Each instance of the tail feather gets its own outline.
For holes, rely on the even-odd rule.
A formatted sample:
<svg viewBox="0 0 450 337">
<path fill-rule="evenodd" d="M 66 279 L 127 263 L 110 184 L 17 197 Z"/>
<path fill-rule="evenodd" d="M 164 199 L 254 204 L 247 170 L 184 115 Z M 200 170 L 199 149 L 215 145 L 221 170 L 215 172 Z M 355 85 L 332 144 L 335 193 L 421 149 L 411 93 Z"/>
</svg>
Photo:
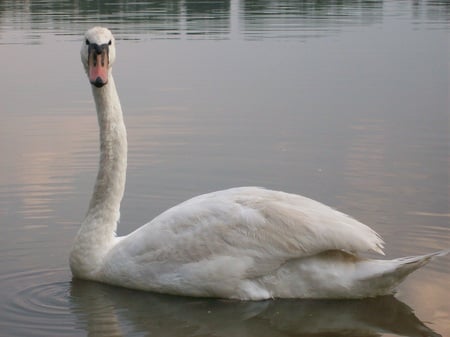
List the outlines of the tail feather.
<svg viewBox="0 0 450 337">
<path fill-rule="evenodd" d="M 371 288 L 372 296 L 392 294 L 399 283 L 400 283 L 411 273 L 423 266 L 436 257 L 443 256 L 449 253 L 449 250 L 444 250 L 424 255 L 405 257 L 389 260 L 371 260 L 364 262 L 365 266 L 362 277 L 360 279 L 361 284 Z"/>
<path fill-rule="evenodd" d="M 399 268 L 397 269 L 404 269 L 409 270 L 408 274 L 426 264 L 430 261 L 436 257 L 443 256 L 447 255 L 450 251 L 450 250 L 444 250 L 432 253 L 418 256 L 413 256 L 398 258 L 391 261 L 395 261 L 399 263 Z"/>
</svg>

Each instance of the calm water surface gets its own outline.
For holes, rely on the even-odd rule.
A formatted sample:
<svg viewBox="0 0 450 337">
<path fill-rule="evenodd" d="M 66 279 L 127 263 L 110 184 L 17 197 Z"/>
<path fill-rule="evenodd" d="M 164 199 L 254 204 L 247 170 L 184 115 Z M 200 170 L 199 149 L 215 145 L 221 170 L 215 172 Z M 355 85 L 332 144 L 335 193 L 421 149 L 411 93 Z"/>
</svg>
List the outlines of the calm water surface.
<svg viewBox="0 0 450 337">
<path fill-rule="evenodd" d="M 231 186 L 256 185 L 303 194 L 346 212 L 375 228 L 387 242 L 387 257 L 425 253 L 450 246 L 449 171 L 449 54 L 450 6 L 447 1 L 200 1 L 104 2 L 78 1 L 0 1 L 0 157 L 0 336 L 429 336 L 450 336 L 450 257 L 440 258 L 410 277 L 393 297 L 356 301 L 275 300 L 252 303 L 173 297 L 115 288 L 90 282 L 72 281 L 68 266 L 69 247 L 84 215 L 96 173 L 98 149 L 96 117 L 88 83 L 79 60 L 80 37 L 87 28 L 97 23 L 111 27 L 117 38 L 118 57 L 114 69 L 129 134 L 129 170 L 119 234 L 127 234 L 172 205 L 198 194 Z"/>
</svg>

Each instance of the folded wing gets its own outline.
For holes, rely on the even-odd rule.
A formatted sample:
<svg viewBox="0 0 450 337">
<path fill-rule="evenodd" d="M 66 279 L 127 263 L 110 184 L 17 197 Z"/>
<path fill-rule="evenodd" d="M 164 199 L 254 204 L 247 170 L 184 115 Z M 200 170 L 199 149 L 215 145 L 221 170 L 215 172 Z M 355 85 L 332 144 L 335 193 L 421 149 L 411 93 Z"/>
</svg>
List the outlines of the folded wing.
<svg viewBox="0 0 450 337">
<path fill-rule="evenodd" d="M 270 272 L 289 260 L 314 255 L 327 250 L 344 250 L 350 252 L 360 252 L 373 251 L 382 254 L 383 242 L 379 235 L 367 226 L 340 212 L 313 200 L 297 195 L 254 187 L 246 187 L 226 190 L 203 195 L 190 199 L 166 211 L 147 224 L 123 239 L 115 248 L 127 250 L 127 255 L 133 256 L 136 262 L 142 264 L 160 261 L 168 265 L 177 265 L 201 262 L 224 258 L 246 260 L 244 277 L 255 277 Z"/>
</svg>

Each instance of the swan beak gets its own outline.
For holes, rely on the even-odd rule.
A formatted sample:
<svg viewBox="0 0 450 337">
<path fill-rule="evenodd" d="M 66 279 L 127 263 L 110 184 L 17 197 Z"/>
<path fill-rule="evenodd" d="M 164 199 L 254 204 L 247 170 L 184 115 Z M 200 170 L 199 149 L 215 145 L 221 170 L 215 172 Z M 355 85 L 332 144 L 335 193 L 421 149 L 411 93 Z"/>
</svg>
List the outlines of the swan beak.
<svg viewBox="0 0 450 337">
<path fill-rule="evenodd" d="M 108 79 L 109 57 L 109 48 L 108 44 L 97 45 L 93 43 L 89 45 L 89 50 L 88 52 L 89 56 L 88 60 L 89 70 L 89 82 L 99 88 L 108 83 Z"/>
</svg>

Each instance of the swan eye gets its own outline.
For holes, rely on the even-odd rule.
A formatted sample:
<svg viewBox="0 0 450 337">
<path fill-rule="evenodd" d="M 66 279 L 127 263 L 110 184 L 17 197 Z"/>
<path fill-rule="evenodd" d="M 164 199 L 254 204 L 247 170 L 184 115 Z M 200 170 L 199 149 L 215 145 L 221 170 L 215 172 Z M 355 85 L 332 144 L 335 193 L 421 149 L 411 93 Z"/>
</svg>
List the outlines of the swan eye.
<svg viewBox="0 0 450 337">
<path fill-rule="evenodd" d="M 112 44 L 112 40 L 109 40 L 108 45 L 111 45 Z"/>
<path fill-rule="evenodd" d="M 88 39 L 85 40 L 86 45 L 89 45 L 90 43 Z"/>
</svg>

